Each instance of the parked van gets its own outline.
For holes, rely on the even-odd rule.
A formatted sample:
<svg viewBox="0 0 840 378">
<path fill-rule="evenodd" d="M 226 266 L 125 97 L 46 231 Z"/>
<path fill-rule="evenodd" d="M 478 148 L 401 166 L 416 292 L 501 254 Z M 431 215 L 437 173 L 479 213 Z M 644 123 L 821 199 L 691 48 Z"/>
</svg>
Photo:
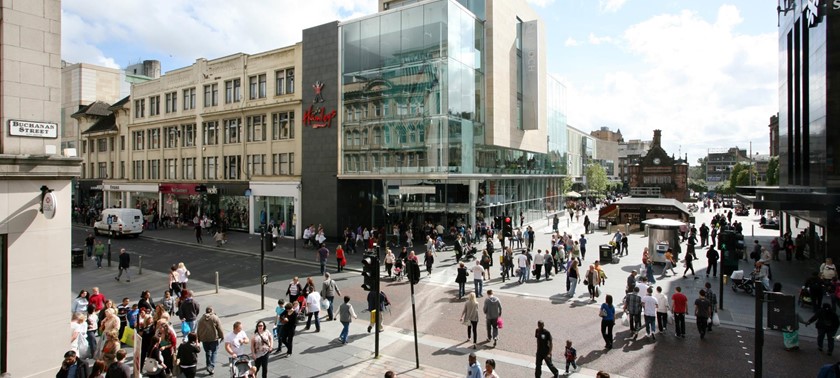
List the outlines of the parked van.
<svg viewBox="0 0 840 378">
<path fill-rule="evenodd" d="M 126 235 L 130 235 L 139 236 L 143 231 L 143 215 L 139 209 L 125 208 L 111 208 L 103 210 L 98 219 L 94 224 L 94 234 L 98 235 L 103 234 L 115 237 Z"/>
</svg>

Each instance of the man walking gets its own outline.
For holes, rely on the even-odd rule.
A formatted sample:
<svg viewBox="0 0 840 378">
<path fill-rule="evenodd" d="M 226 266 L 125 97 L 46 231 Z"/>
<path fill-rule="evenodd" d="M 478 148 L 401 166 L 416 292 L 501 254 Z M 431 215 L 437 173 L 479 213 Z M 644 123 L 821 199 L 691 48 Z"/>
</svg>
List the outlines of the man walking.
<svg viewBox="0 0 840 378">
<path fill-rule="evenodd" d="M 539 281 L 541 276 L 542 269 L 545 259 L 543 255 L 542 254 L 541 250 L 537 249 L 536 255 L 534 259 L 534 263 L 535 267 L 534 270 L 536 281 Z"/>
<path fill-rule="evenodd" d="M 502 306 L 498 298 L 494 296 L 492 290 L 488 290 L 488 298 L 485 299 L 483 307 L 483 311 L 486 316 L 487 328 L 487 339 L 489 343 L 492 335 L 493 343 L 493 347 L 496 346 L 498 339 L 498 320 L 502 314 Z"/>
<path fill-rule="evenodd" d="M 182 323 L 182 330 L 184 329 L 183 324 L 187 324 L 190 330 L 194 330 L 196 327 L 196 320 L 200 313 L 200 306 L 193 298 L 190 290 L 183 290 L 181 298 L 182 299 L 176 314 L 178 315 Z M 183 332 L 184 339 L 186 343 L 188 332 Z"/>
<path fill-rule="evenodd" d="M 320 269 L 322 276 L 326 271 L 326 263 L 329 256 L 329 251 L 326 247 L 324 243 L 321 243 L 320 248 L 318 251 L 318 257 L 320 265 Z"/>
<path fill-rule="evenodd" d="M 707 329 L 707 321 L 712 317 L 711 309 L 711 305 L 706 298 L 706 294 L 705 290 L 700 290 L 699 294 L 699 298 L 695 300 L 695 308 L 694 312 L 696 317 L 698 331 L 699 331 L 701 340 L 704 339 Z"/>
<path fill-rule="evenodd" d="M 202 346 L 205 352 L 206 362 L 206 366 L 208 374 L 213 375 L 219 342 L 223 338 L 224 334 L 219 317 L 213 311 L 213 307 L 209 306 L 205 310 L 205 314 L 199 320 L 197 326 L 197 332 L 198 340 L 202 342 Z"/>
<path fill-rule="evenodd" d="M 707 246 L 709 237 L 709 227 L 704 223 L 702 223 L 700 228 L 699 228 L 701 243 L 701 247 L 703 247 Z"/>
<path fill-rule="evenodd" d="M 130 260 L 130 256 L 127 252 L 125 248 L 120 249 L 118 268 L 118 274 L 115 278 L 115 280 L 119 281 L 124 271 L 127 277 L 127 281 L 125 282 L 130 282 L 130 274 L 129 270 Z"/>
<path fill-rule="evenodd" d="M 656 321 L 658 325 L 659 332 L 661 335 L 665 335 L 667 331 L 667 328 L 669 304 L 667 296 L 662 292 L 662 287 L 657 285 L 655 297 L 657 301 L 656 317 L 657 317 Z"/>
<path fill-rule="evenodd" d="M 645 323 L 646 336 L 655 341 L 656 325 L 656 316 L 658 308 L 658 302 L 656 298 L 652 296 L 653 291 L 653 287 L 647 287 L 646 294 L 642 299 Z"/>
<path fill-rule="evenodd" d="M 518 282 L 521 284 L 525 282 L 528 266 L 528 258 L 524 250 L 517 258 L 517 266 L 519 271 L 519 275 Z"/>
<path fill-rule="evenodd" d="M 535 377 L 541 377 L 542 369 L 542 362 L 544 361 L 552 373 L 553 373 L 555 378 L 559 376 L 559 371 L 553 364 L 551 359 L 553 347 L 552 338 L 550 332 L 544 329 L 544 324 L 542 320 L 537 321 L 537 328 L 535 332 L 535 336 L 537 340 L 536 364 Z"/>
<path fill-rule="evenodd" d="M 708 250 L 706 255 L 708 264 L 706 272 L 706 277 L 709 277 L 709 273 L 713 271 L 714 277 L 716 277 L 717 273 L 717 264 L 720 256 L 713 246 L 710 246 Z"/>
<path fill-rule="evenodd" d="M 634 287 L 632 292 L 628 293 L 625 298 L 624 309 L 630 318 L 630 328 L 633 340 L 635 340 L 638 336 L 638 332 L 641 328 L 641 321 L 642 305 L 641 298 L 639 295 L 639 287 Z"/>
<path fill-rule="evenodd" d="M 715 294 L 712 290 L 710 282 L 706 282 L 705 287 L 706 297 L 710 304 L 711 308 L 711 314 L 709 318 L 708 325 L 708 332 L 712 332 L 713 320 L 714 315 L 717 311 L 717 299 Z"/>
<path fill-rule="evenodd" d="M 676 291 L 672 296 L 672 306 L 674 317 L 676 332 L 675 336 L 685 338 L 685 317 L 687 310 L 687 298 L 681 291 L 681 287 L 676 287 Z"/>
<path fill-rule="evenodd" d="M 334 299 L 336 295 L 341 296 L 341 293 L 334 280 L 330 276 L 330 272 L 325 272 L 324 276 L 325 280 L 322 285 L 321 293 L 320 293 L 323 298 L 326 298 L 329 304 L 327 310 L 327 314 L 328 316 L 327 321 L 331 321 L 334 320 L 333 305 Z"/>
<path fill-rule="evenodd" d="M 587 240 L 584 234 L 581 234 L 581 236 L 579 240 L 579 244 L 581 256 L 585 261 L 586 248 Z"/>
<path fill-rule="evenodd" d="M 89 233 L 87 237 L 85 239 L 86 252 L 87 256 L 88 259 L 92 259 L 93 249 L 95 244 L 95 240 L 96 240 L 92 233 Z"/>
<path fill-rule="evenodd" d="M 480 261 L 476 259 L 475 265 L 472 270 L 474 281 L 475 292 L 477 297 L 482 297 L 484 275 L 485 271 L 484 267 L 480 265 Z"/>
<path fill-rule="evenodd" d="M 94 250 L 94 255 L 97 266 L 97 268 L 102 268 L 102 262 L 105 252 L 105 247 L 103 243 L 101 241 L 97 240 L 95 243 Z"/>
</svg>

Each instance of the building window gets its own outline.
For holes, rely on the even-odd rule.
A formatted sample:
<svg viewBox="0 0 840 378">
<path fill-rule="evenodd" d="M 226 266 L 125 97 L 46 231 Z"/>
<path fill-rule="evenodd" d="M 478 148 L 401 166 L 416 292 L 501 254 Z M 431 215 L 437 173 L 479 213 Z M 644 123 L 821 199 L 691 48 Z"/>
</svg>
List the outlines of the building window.
<svg viewBox="0 0 840 378">
<path fill-rule="evenodd" d="M 115 138 L 113 137 L 109 137 L 109 151 L 116 151 L 115 148 Z"/>
<path fill-rule="evenodd" d="M 107 166 L 105 162 L 99 162 L 97 166 L 97 178 L 104 179 L 102 178 L 107 178 Z"/>
<path fill-rule="evenodd" d="M 150 100 L 150 113 L 149 111 L 150 116 L 160 115 L 160 96 L 152 96 L 148 99 Z"/>
<path fill-rule="evenodd" d="M 150 149 L 156 149 L 160 148 L 160 129 L 158 128 L 148 129 L 149 150 Z"/>
<path fill-rule="evenodd" d="M 218 84 L 214 84 L 204 85 L 204 107 L 217 106 L 218 104 Z"/>
<path fill-rule="evenodd" d="M 145 115 L 145 99 L 138 99 L 140 100 L 135 100 L 134 104 L 135 112 L 135 118 L 143 118 Z"/>
<path fill-rule="evenodd" d="M 164 179 L 168 179 L 172 180 L 177 179 L 177 159 L 164 159 Z"/>
<path fill-rule="evenodd" d="M 121 179 L 125 179 L 125 162 L 123 161 L 120 162 L 119 178 Z"/>
<path fill-rule="evenodd" d="M 265 98 L 266 96 L 266 77 L 265 73 L 260 75 L 252 76 L 249 79 L 249 87 L 250 99 Z"/>
<path fill-rule="evenodd" d="M 177 92 L 166 93 L 165 98 L 166 103 L 165 106 L 165 112 L 168 113 L 176 112 L 177 110 Z"/>
<path fill-rule="evenodd" d="M 265 174 L 265 155 L 259 154 L 255 155 L 247 155 L 248 173 L 252 176 L 261 176 Z"/>
<path fill-rule="evenodd" d="M 214 145 L 218 144 L 218 136 L 219 132 L 218 127 L 218 121 L 203 122 L 203 145 Z"/>
<path fill-rule="evenodd" d="M 195 164 L 196 158 L 182 158 L 182 177 L 180 178 L 187 180 L 191 180 L 195 179 Z"/>
<path fill-rule="evenodd" d="M 144 178 L 144 164 L 145 162 L 141 160 L 137 161 L 133 161 L 133 166 L 132 179 L 137 180 L 143 180 Z"/>
<path fill-rule="evenodd" d="M 125 150 L 125 145 L 126 145 L 125 141 L 125 137 L 126 136 L 122 135 L 120 137 L 120 150 L 123 151 Z"/>
<path fill-rule="evenodd" d="M 194 124 L 181 125 L 181 137 L 183 147 L 191 147 L 195 145 L 196 129 L 196 125 Z"/>
<path fill-rule="evenodd" d="M 238 143 L 241 141 L 240 136 L 241 132 L 240 127 L 240 119 L 236 118 L 232 119 L 228 119 L 223 121 L 224 129 L 224 143 L 229 144 Z"/>
<path fill-rule="evenodd" d="M 87 141 L 82 141 L 81 146 L 81 153 L 84 154 L 86 153 Z"/>
<path fill-rule="evenodd" d="M 217 172 L 218 162 L 218 157 L 203 157 L 203 179 L 207 180 L 216 179 L 218 178 Z"/>
<path fill-rule="evenodd" d="M 179 132 L 179 128 L 176 126 L 164 127 L 164 148 L 173 148 L 177 147 L 177 141 Z"/>
<path fill-rule="evenodd" d="M 183 99 L 184 105 L 183 109 L 186 110 L 194 109 L 196 107 L 195 104 L 195 88 L 189 88 L 191 89 L 187 89 L 183 90 Z"/>
<path fill-rule="evenodd" d="M 285 74 L 285 70 L 277 70 L 279 71 L 275 71 L 275 95 L 282 95 L 284 92 Z"/>
<path fill-rule="evenodd" d="M 224 156 L 224 179 L 232 180 L 236 180 L 240 179 L 241 167 L 241 155 L 234 155 L 230 156 Z"/>
<path fill-rule="evenodd" d="M 295 74 L 294 69 L 287 69 L 286 72 L 286 94 L 291 94 L 295 92 L 294 84 L 295 80 Z"/>
<path fill-rule="evenodd" d="M 144 131 L 134 131 L 133 133 L 132 131 L 133 137 L 132 136 L 133 141 L 133 150 L 143 150 L 144 148 Z"/>
<path fill-rule="evenodd" d="M 101 138 L 97 139 L 97 152 L 107 152 L 107 139 L 105 138 Z"/>
<path fill-rule="evenodd" d="M 265 119 L 265 115 L 256 115 L 254 116 L 249 116 L 246 118 L 247 142 L 262 141 L 266 140 L 266 132 L 264 123 Z"/>
<path fill-rule="evenodd" d="M 272 136 L 274 140 L 283 139 L 294 139 L 294 113 L 291 112 L 272 113 Z"/>
<path fill-rule="evenodd" d="M 155 159 L 153 160 L 149 160 L 148 163 L 148 179 L 153 180 L 161 179 L 160 178 L 160 160 Z"/>
<path fill-rule="evenodd" d="M 279 154 L 275 154 L 271 157 L 273 158 L 272 165 L 272 174 L 277 175 L 294 175 L 294 153 L 281 153 Z"/>
<path fill-rule="evenodd" d="M 235 79 L 229 80 L 225 82 L 225 103 L 231 103 L 240 101 L 241 95 L 240 91 L 241 84 L 240 79 Z"/>
</svg>

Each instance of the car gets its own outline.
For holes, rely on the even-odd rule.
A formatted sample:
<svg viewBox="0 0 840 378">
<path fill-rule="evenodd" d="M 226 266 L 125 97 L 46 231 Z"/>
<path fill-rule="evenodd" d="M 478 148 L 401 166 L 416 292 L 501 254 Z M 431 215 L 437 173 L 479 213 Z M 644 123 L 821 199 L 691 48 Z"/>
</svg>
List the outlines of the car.
<svg viewBox="0 0 840 378">
<path fill-rule="evenodd" d="M 102 234 L 109 235 L 115 238 L 121 236 L 126 236 L 131 235 L 137 237 L 143 233 L 143 217 L 142 213 L 139 209 L 125 208 L 112 208 L 103 210 L 99 216 L 98 220 L 94 222 L 94 234 L 98 235 Z"/>
<path fill-rule="evenodd" d="M 743 206 L 738 206 L 737 208 L 736 206 L 734 213 L 738 216 L 748 216 L 749 214 L 749 210 L 747 207 Z"/>
</svg>

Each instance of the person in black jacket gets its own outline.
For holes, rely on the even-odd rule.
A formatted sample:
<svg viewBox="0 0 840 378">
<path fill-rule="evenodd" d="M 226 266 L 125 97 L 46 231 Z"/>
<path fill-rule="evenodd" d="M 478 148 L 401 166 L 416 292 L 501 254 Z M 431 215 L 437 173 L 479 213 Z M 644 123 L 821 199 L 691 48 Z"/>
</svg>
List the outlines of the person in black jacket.
<svg viewBox="0 0 840 378">
<path fill-rule="evenodd" d="M 806 326 L 816 322 L 816 326 L 818 333 L 817 342 L 819 351 L 823 352 L 823 342 L 824 338 L 828 337 L 828 355 L 832 355 L 834 347 L 835 334 L 840 326 L 840 320 L 832 309 L 830 304 L 825 303 L 817 313 L 815 313 L 813 317 L 806 322 Z"/>
<path fill-rule="evenodd" d="M 126 282 L 130 282 L 131 277 L 129 272 L 130 260 L 130 256 L 127 252 L 125 248 L 121 248 L 120 250 L 118 267 L 119 271 L 117 277 L 116 275 L 115 280 L 119 281 L 123 273 L 126 273 L 127 278 Z"/>
<path fill-rule="evenodd" d="M 708 250 L 706 255 L 708 264 L 706 272 L 706 277 L 709 277 L 709 273 L 713 271 L 714 277 L 718 276 L 717 275 L 717 265 L 719 258 L 719 253 L 715 250 L 714 246 L 710 246 Z"/>
<path fill-rule="evenodd" d="M 459 266 L 457 270 L 457 275 L 455 281 L 459 285 L 458 297 L 459 301 L 464 296 L 465 292 L 465 285 L 468 275 L 467 270 L 463 262 L 459 262 Z"/>
<path fill-rule="evenodd" d="M 89 375 L 89 368 L 83 360 L 78 358 L 76 352 L 71 350 L 64 354 L 64 360 L 59 371 L 56 374 L 56 378 L 87 378 Z"/>
<path fill-rule="evenodd" d="M 132 377 L 132 370 L 129 366 L 124 363 L 127 354 L 125 349 L 121 349 L 116 352 L 116 361 L 111 364 L 107 369 L 106 378 L 128 378 Z"/>
<path fill-rule="evenodd" d="M 194 299 L 190 290 L 183 290 L 181 300 L 177 313 L 182 323 L 182 331 L 183 329 L 183 323 L 188 324 L 189 330 L 192 331 L 196 331 L 196 321 L 200 313 L 200 307 L 198 303 L 194 301 Z M 186 341 L 187 336 L 185 333 L 184 337 Z"/>
<path fill-rule="evenodd" d="M 196 374 L 198 354 L 201 351 L 198 343 L 197 334 L 194 332 L 190 332 L 187 337 L 188 338 L 188 342 L 180 344 L 177 351 L 177 356 L 181 373 L 187 378 L 194 378 Z"/>
</svg>

